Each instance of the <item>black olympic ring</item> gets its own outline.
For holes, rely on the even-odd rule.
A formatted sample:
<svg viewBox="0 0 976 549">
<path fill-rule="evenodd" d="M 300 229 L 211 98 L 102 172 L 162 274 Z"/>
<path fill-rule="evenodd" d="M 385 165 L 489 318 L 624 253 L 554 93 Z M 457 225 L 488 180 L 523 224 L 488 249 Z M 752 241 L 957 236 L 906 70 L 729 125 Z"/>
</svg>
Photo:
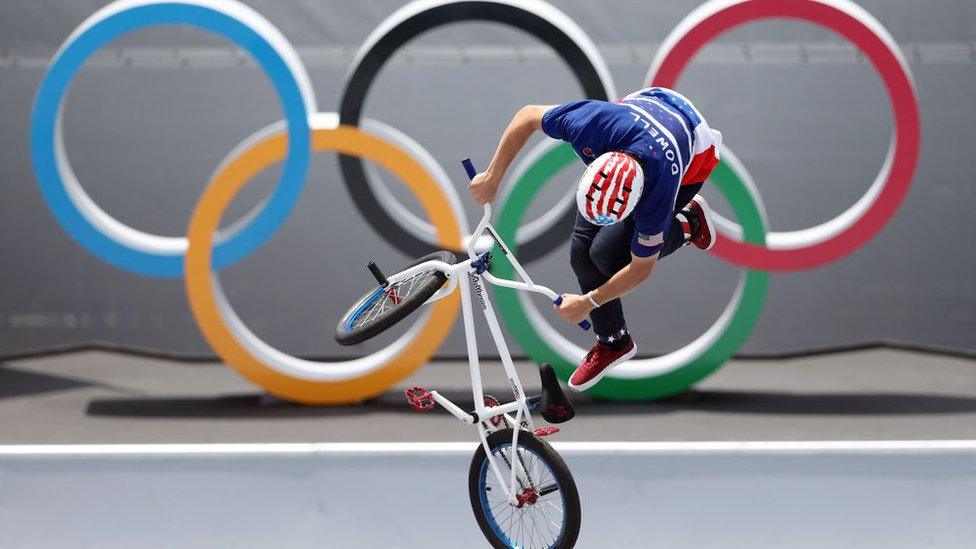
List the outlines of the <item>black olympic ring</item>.
<svg viewBox="0 0 976 549">
<path fill-rule="evenodd" d="M 497 22 L 514 27 L 528 33 L 551 47 L 568 66 L 583 89 L 587 99 L 609 100 L 605 84 L 597 68 L 577 41 L 564 30 L 543 16 L 513 5 L 491 0 L 473 0 L 440 4 L 422 10 L 409 16 L 388 29 L 374 41 L 367 40 L 351 66 L 339 103 L 340 124 L 359 126 L 364 104 L 372 83 L 384 65 L 400 47 L 425 32 L 440 26 L 458 22 L 475 21 Z M 364 163 L 362 158 L 342 155 L 339 162 L 345 186 L 363 217 L 386 242 L 410 255 L 418 256 L 430 251 L 431 245 L 403 229 L 380 204 L 367 183 Z M 563 242 L 575 219 L 575 203 L 570 202 L 557 222 L 535 237 L 520 246 L 520 256 L 524 262 L 532 261 L 554 249 Z"/>
</svg>

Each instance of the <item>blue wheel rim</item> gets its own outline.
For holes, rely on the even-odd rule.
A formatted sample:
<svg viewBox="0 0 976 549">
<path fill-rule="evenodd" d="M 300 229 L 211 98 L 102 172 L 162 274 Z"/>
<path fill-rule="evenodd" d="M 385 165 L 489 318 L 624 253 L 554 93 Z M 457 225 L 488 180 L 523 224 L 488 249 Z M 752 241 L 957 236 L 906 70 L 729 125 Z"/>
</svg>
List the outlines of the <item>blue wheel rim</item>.
<svg viewBox="0 0 976 549">
<path fill-rule="evenodd" d="M 368 296 L 350 313 L 346 317 L 342 325 L 343 330 L 348 333 L 357 319 L 373 304 L 384 294 L 384 288 L 377 288 L 373 293 Z"/>
<path fill-rule="evenodd" d="M 518 547 L 501 528 L 490 509 L 490 505 L 487 500 L 486 482 L 489 469 L 488 455 L 482 463 L 479 475 L 479 501 L 482 513 L 496 537 L 509 547 L 514 548 Z M 557 547 L 564 537 L 567 525 L 567 509 L 562 487 L 552 468 L 544 457 L 527 447 L 521 446 L 519 448 L 536 456 L 549 470 L 552 474 L 553 479 L 557 486 L 563 506 L 563 514 L 561 528 L 557 538 L 550 547 Z M 494 448 L 492 454 L 507 450 L 512 446 L 508 443 Z"/>
</svg>

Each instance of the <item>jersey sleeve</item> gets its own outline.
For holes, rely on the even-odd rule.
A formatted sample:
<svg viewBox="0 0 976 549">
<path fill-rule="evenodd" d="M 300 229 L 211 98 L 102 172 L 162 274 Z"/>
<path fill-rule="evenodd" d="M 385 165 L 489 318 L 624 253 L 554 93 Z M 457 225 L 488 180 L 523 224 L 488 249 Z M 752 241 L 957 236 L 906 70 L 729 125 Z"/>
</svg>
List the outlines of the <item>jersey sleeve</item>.
<svg viewBox="0 0 976 549">
<path fill-rule="evenodd" d="M 679 183 L 677 176 L 666 174 L 658 178 L 641 199 L 634 210 L 635 228 L 631 243 L 631 252 L 638 257 L 650 257 L 660 252 L 674 216 L 674 205 Z M 649 182 L 645 181 L 645 187 Z"/>
<path fill-rule="evenodd" d="M 541 122 L 542 129 L 545 134 L 552 138 L 569 142 L 573 142 L 580 134 L 592 115 L 591 100 L 577 100 L 550 108 L 543 116 Z"/>
</svg>

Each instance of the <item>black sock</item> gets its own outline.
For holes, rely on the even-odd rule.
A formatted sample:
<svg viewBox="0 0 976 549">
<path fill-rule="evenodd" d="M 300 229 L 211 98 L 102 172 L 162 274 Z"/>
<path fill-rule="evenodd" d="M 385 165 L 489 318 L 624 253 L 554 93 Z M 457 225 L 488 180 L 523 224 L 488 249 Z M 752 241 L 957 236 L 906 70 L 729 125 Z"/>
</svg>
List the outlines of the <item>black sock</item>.
<svg viewBox="0 0 976 549">
<path fill-rule="evenodd" d="M 617 332 L 608 336 L 598 336 L 600 342 L 614 350 L 619 350 L 629 345 L 631 341 L 631 337 L 625 327 Z"/>
<path fill-rule="evenodd" d="M 629 333 L 625 333 L 622 337 L 609 344 L 610 348 L 614 350 L 619 350 L 624 348 L 628 346 L 631 342 L 631 337 Z"/>
</svg>

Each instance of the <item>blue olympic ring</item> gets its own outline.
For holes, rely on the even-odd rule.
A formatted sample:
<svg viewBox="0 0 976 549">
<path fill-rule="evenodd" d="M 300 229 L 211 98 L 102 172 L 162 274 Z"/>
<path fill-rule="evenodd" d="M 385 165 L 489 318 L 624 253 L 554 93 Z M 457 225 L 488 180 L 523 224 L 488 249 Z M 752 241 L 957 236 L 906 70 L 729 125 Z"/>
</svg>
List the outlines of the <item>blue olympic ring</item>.
<svg viewBox="0 0 976 549">
<path fill-rule="evenodd" d="M 216 33 L 245 49 L 262 67 L 272 82 L 282 104 L 289 134 L 287 158 L 278 184 L 260 212 L 237 232 L 215 247 L 213 263 L 216 270 L 233 264 L 262 245 L 284 222 L 298 199 L 303 188 L 311 156 L 308 114 L 315 106 L 282 53 L 254 28 L 226 13 L 204 5 L 178 2 L 138 5 L 111 14 L 81 32 L 59 52 L 41 84 L 35 102 L 30 129 L 30 143 L 34 169 L 44 197 L 57 220 L 71 236 L 92 253 L 111 264 L 140 274 L 163 277 L 182 277 L 185 250 L 169 250 L 135 249 L 112 238 L 93 224 L 70 197 L 59 167 L 59 160 L 71 172 L 60 146 L 60 117 L 64 95 L 72 79 L 89 56 L 116 37 L 141 28 L 163 24 L 186 24 Z"/>
</svg>

